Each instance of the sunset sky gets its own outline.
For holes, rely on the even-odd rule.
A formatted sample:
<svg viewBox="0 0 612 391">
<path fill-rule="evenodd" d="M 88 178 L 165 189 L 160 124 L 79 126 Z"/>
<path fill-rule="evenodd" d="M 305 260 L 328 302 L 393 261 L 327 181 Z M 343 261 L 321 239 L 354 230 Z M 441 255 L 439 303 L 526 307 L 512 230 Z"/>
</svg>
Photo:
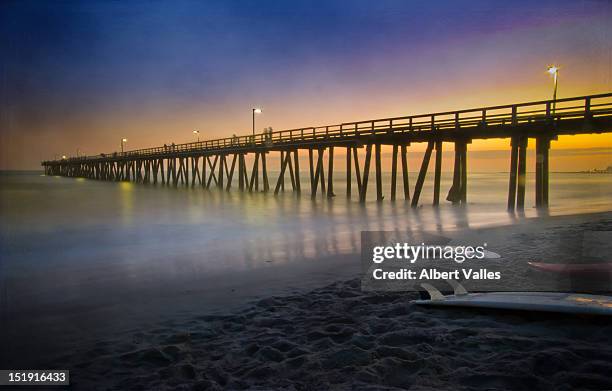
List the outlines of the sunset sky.
<svg viewBox="0 0 612 391">
<path fill-rule="evenodd" d="M 612 92 L 612 3 L 606 1 L 225 1 L 3 1 L 0 5 L 0 169 L 37 169 L 41 160 L 76 153 L 95 154 L 117 150 L 122 137 L 128 138 L 128 149 L 194 141 L 192 129 L 199 129 L 202 139 L 250 133 L 251 107 L 260 106 L 265 110 L 257 119 L 257 130 L 270 125 L 276 130 L 368 119 L 545 99 L 552 97 L 552 81 L 545 68 L 551 63 L 560 64 L 559 97 Z M 611 165 L 612 136 L 575 136 L 553 143 L 553 149 L 587 149 L 559 154 L 551 169 L 586 169 Z M 476 169 L 506 169 L 506 158 L 471 160 Z M 505 150 L 508 141 L 473 142 L 469 150 Z"/>
</svg>

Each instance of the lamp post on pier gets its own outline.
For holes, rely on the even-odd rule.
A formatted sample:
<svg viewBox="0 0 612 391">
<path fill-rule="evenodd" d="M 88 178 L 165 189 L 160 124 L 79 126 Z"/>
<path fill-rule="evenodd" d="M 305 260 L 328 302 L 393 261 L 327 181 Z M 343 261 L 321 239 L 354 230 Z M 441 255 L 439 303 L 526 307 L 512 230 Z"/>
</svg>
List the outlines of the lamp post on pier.
<svg viewBox="0 0 612 391">
<path fill-rule="evenodd" d="M 128 141 L 127 138 L 122 138 L 121 143 L 121 151 L 123 155 L 124 152 L 124 143 L 126 143 Z"/>
<path fill-rule="evenodd" d="M 262 111 L 260 108 L 252 108 L 252 132 L 253 138 L 255 135 L 255 114 L 259 114 L 263 112 Z"/>
<path fill-rule="evenodd" d="M 558 83 L 558 79 L 559 67 L 558 67 L 554 65 L 550 65 L 547 70 L 549 74 L 553 76 L 554 83 L 553 94 L 553 101 L 552 114 L 555 114 L 556 104 L 557 89 Z"/>
</svg>

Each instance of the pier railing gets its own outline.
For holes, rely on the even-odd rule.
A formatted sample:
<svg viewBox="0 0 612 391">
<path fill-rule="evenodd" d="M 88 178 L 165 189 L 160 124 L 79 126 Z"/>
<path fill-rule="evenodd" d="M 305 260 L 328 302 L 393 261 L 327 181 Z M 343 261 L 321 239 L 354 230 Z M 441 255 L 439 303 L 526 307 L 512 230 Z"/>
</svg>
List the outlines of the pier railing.
<svg viewBox="0 0 612 391">
<path fill-rule="evenodd" d="M 362 138 L 366 136 L 412 132 L 429 132 L 480 127 L 484 128 L 500 125 L 519 125 L 538 122 L 551 124 L 568 119 L 594 118 L 612 115 L 612 93 L 601 94 L 553 100 L 548 100 L 506 105 L 484 107 L 452 111 L 350 122 L 333 125 L 291 129 L 253 135 L 229 137 L 120 152 L 116 152 L 92 156 L 72 157 L 65 160 L 76 161 L 115 158 L 136 158 L 175 153 L 203 153 L 227 149 L 245 147 L 272 147 L 295 143 L 315 142 L 330 140 L 346 140 Z"/>
</svg>

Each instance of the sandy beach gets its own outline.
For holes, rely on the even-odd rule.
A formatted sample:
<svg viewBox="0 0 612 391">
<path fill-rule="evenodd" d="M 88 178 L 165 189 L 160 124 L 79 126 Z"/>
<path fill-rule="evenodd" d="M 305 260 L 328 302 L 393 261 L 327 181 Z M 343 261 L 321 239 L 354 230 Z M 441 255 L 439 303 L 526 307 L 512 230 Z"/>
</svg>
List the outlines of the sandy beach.
<svg viewBox="0 0 612 391">
<path fill-rule="evenodd" d="M 612 327 L 607 319 L 482 311 L 426 309 L 409 303 L 417 294 L 362 294 L 357 280 L 336 283 L 301 295 L 265 299 L 242 311 L 226 315 L 199 316 L 186 323 L 163 323 L 157 329 L 136 331 L 97 343 L 94 348 L 67 358 L 74 366 L 74 387 L 81 389 L 170 389 L 203 390 L 239 389 L 276 390 L 302 390 L 489 389 L 536 390 L 606 389 L 612 387 Z"/>
<path fill-rule="evenodd" d="M 540 390 L 612 389 L 612 326 L 607 318 L 485 310 L 423 308 L 410 302 L 419 296 L 416 292 L 390 293 L 363 292 L 357 273 L 356 278 L 343 279 L 315 289 L 250 301 L 227 310 L 197 310 L 197 302 L 188 316 L 134 328 L 76 347 L 74 352 L 55 357 L 48 365 L 71 368 L 73 389 L 213 390 L 234 389 L 269 390 L 431 390 L 450 389 L 473 390 Z M 586 231 L 610 231 L 612 224 L 610 213 L 598 214 L 529 219 L 511 226 L 491 228 L 487 231 L 505 234 L 507 248 L 513 248 L 516 252 L 503 255 L 517 260 L 534 253 L 529 245 L 532 241 L 541 241 L 540 254 L 547 253 L 550 258 L 565 250 L 554 245 L 566 235 L 574 235 Z"/>
</svg>

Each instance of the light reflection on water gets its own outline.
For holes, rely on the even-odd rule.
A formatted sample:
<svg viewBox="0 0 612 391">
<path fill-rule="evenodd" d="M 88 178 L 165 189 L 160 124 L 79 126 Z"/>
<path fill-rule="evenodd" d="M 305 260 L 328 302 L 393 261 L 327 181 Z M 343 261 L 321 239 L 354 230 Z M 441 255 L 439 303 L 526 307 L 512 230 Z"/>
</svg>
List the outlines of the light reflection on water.
<svg viewBox="0 0 612 391">
<path fill-rule="evenodd" d="M 89 262 L 108 254 L 127 258 L 127 262 L 142 262 L 148 259 L 195 257 L 190 263 L 202 270 L 252 268 L 267 261 L 280 262 L 359 251 L 359 236 L 361 230 L 454 230 L 459 228 L 512 223 L 517 217 L 505 212 L 507 174 L 472 174 L 469 181 L 468 208 L 454 207 L 445 202 L 439 209 L 430 207 L 431 189 L 427 185 L 421 196 L 422 207 L 415 210 L 404 200 L 377 202 L 371 199 L 364 205 L 346 198 L 342 179 L 335 181 L 336 198 L 311 200 L 306 190 L 300 198 L 288 192 L 276 197 L 271 194 L 209 191 L 198 188 L 170 188 L 159 186 L 28 175 L 2 175 L 2 231 L 6 260 L 23 262 L 30 258 L 45 253 L 45 262 Z M 611 210 L 612 177 L 608 175 L 551 174 L 551 215 Z M 533 182 L 528 184 L 525 216 L 537 216 L 537 211 L 531 207 Z M 443 176 L 442 189 L 450 187 L 450 173 Z M 375 194 L 374 183 L 370 183 L 370 196 Z M 397 195 L 404 194 L 400 182 Z"/>
<path fill-rule="evenodd" d="M 40 176 L 36 174 L 22 175 L 2 174 L 1 179 L 1 206 L 2 274 L 11 281 L 12 298 L 24 302 L 52 300 L 46 293 L 63 289 L 64 299 L 82 300 L 108 290 L 132 292 L 137 295 L 149 288 L 175 284 L 179 281 L 202 281 L 216 274 L 264 269 L 276 273 L 275 265 L 309 263 L 343 254 L 359 254 L 360 231 L 450 231 L 462 228 L 509 224 L 520 218 L 506 213 L 507 174 L 471 174 L 468 183 L 468 208 L 453 207 L 445 202 L 439 209 L 431 208 L 431 184 L 429 179 L 421 197 L 423 206 L 415 210 L 404 200 L 377 202 L 371 199 L 364 205 L 346 199 L 342 174 L 335 183 L 336 198 L 311 200 L 306 190 L 299 198 L 288 192 L 276 197 L 271 194 L 209 191 L 198 188 L 180 188 Z M 551 215 L 612 210 L 612 176 L 600 175 L 551 173 Z M 537 216 L 533 207 L 533 175 L 529 175 L 525 216 Z M 450 172 L 443 175 L 442 190 L 450 187 Z M 370 195 L 375 197 L 375 181 L 370 181 Z M 303 190 L 307 188 L 307 175 L 305 171 L 302 175 Z M 398 195 L 403 195 L 401 182 L 398 187 Z M 355 258 L 355 271 L 359 266 L 359 259 Z"/>
</svg>

